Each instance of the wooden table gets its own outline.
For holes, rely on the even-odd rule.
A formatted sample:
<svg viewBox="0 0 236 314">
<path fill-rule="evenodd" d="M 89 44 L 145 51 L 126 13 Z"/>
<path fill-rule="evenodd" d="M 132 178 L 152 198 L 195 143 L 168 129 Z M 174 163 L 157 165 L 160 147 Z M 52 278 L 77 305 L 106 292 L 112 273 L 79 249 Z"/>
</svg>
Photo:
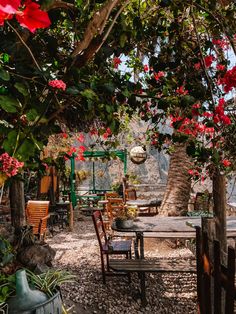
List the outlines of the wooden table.
<svg viewBox="0 0 236 314">
<path fill-rule="evenodd" d="M 195 231 L 193 228 L 194 226 L 201 225 L 201 217 L 162 217 L 156 216 L 154 217 L 139 217 L 135 219 L 133 227 L 129 228 L 118 228 L 114 222 L 112 225 L 112 229 L 116 231 L 128 233 L 129 232 L 135 233 L 136 240 L 135 241 L 135 254 L 136 258 L 144 258 L 144 234 L 150 234 L 154 233 L 156 238 L 176 238 L 174 239 L 184 238 L 186 239 L 195 238 Z M 227 218 L 227 236 L 230 237 L 236 236 L 236 217 L 231 216 Z"/>
</svg>

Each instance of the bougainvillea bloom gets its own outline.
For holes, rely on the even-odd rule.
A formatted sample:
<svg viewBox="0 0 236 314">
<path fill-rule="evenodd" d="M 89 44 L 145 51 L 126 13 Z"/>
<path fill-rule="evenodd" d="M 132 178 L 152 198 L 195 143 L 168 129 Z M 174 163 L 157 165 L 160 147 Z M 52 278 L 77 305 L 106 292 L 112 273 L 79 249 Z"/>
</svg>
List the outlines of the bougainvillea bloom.
<svg viewBox="0 0 236 314">
<path fill-rule="evenodd" d="M 143 70 L 145 71 L 143 72 L 148 72 L 149 69 L 148 65 L 144 65 Z"/>
<path fill-rule="evenodd" d="M 236 87 L 236 67 L 235 65 L 232 69 L 227 71 L 224 76 L 220 78 L 218 84 L 224 86 L 224 91 L 227 92 L 231 91 L 232 89 Z"/>
<path fill-rule="evenodd" d="M 26 27 L 28 29 L 32 32 L 35 32 L 36 29 L 49 27 L 51 23 L 47 12 L 40 10 L 40 5 L 30 0 L 25 1 L 23 6 L 21 7 L 21 0 L 1 0 L 0 5 L 0 25 L 2 26 L 5 20 L 8 20 L 12 18 L 15 13 L 16 18 L 22 27 Z"/>
<path fill-rule="evenodd" d="M 24 10 L 16 14 L 16 19 L 17 19 L 21 26 L 28 28 L 31 32 L 35 32 L 36 29 L 41 28 L 45 28 L 49 27 L 51 23 L 49 18 L 47 12 L 40 10 L 40 5 L 34 2 L 28 1 L 27 0 L 27 5 Z"/>
<path fill-rule="evenodd" d="M 8 14 L 12 14 L 16 13 L 16 12 L 18 9 L 20 5 L 21 0 L 1 0 L 0 3 L 0 11 L 4 12 Z"/>
<path fill-rule="evenodd" d="M 7 20 L 11 19 L 13 18 L 13 14 L 9 14 L 2 11 L 0 11 L 0 26 L 3 26 L 6 19 Z"/>
<path fill-rule="evenodd" d="M 16 158 L 9 156 L 8 153 L 4 153 L 0 155 L 0 172 L 4 173 L 7 177 L 15 176 L 18 173 L 19 169 L 23 167 L 24 165 L 24 163 L 23 162 L 19 162 Z"/>
<path fill-rule="evenodd" d="M 216 69 L 220 71 L 224 71 L 225 69 L 225 65 L 219 64 L 217 64 L 216 67 Z"/>
<path fill-rule="evenodd" d="M 231 164 L 231 163 L 228 159 L 224 159 L 223 161 L 222 159 L 222 163 L 225 167 L 229 167 Z"/>
<path fill-rule="evenodd" d="M 164 77 L 165 73 L 162 71 L 157 72 L 159 73 L 154 73 L 154 77 L 157 82 L 161 77 Z"/>
<path fill-rule="evenodd" d="M 205 65 L 207 68 L 211 66 L 213 61 L 215 60 L 215 57 L 212 55 L 208 55 L 210 56 L 206 56 L 204 59 L 205 63 Z"/>
<path fill-rule="evenodd" d="M 113 65 L 116 70 L 118 67 L 122 62 L 120 58 L 118 57 L 114 57 L 113 60 Z"/>
<path fill-rule="evenodd" d="M 201 68 L 201 63 L 199 62 L 195 64 L 194 63 L 194 67 L 197 71 L 198 70 Z"/>
<path fill-rule="evenodd" d="M 66 90 L 66 84 L 61 80 L 52 80 L 50 81 L 49 81 L 48 85 L 54 88 L 61 89 L 64 91 Z"/>
<path fill-rule="evenodd" d="M 176 89 L 176 93 L 182 95 L 187 95 L 188 94 L 188 90 L 185 90 L 184 86 L 180 86 L 180 87 Z"/>
</svg>

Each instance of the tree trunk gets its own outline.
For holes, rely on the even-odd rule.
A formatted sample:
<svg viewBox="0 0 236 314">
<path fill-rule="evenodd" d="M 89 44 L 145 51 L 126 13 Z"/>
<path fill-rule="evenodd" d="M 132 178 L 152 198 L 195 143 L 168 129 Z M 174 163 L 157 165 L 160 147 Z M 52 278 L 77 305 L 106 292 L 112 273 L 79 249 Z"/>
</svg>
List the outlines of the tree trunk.
<svg viewBox="0 0 236 314">
<path fill-rule="evenodd" d="M 16 179 L 12 179 L 10 187 L 10 192 L 9 196 L 10 196 L 11 216 L 12 225 L 14 226 L 16 230 L 18 229 L 26 223 L 25 210 L 24 188 L 24 183 L 22 180 Z"/>
<path fill-rule="evenodd" d="M 226 185 L 225 176 L 219 173 L 221 172 L 217 169 L 213 177 L 213 201 L 214 205 L 213 209 L 215 217 L 216 225 L 216 239 L 220 242 L 221 246 L 222 249 L 226 252 L 227 241 L 226 238 Z"/>
<path fill-rule="evenodd" d="M 179 216 L 186 213 L 188 209 L 188 203 L 190 195 L 191 183 L 190 177 L 188 171 L 191 167 L 191 161 L 186 152 L 186 146 L 182 144 L 175 145 L 175 150 L 171 156 L 169 170 L 168 175 L 167 186 L 162 203 L 160 210 L 160 215 L 173 216 Z"/>
</svg>

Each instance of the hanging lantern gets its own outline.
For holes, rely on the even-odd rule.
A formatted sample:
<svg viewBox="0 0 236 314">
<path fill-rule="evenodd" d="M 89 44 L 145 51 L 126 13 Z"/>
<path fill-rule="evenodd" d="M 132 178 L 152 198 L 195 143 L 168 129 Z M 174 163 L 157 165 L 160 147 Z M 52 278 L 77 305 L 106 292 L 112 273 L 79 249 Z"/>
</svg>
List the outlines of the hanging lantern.
<svg viewBox="0 0 236 314">
<path fill-rule="evenodd" d="M 137 147 L 133 147 L 130 152 L 130 158 L 133 163 L 137 164 L 141 164 L 145 162 L 147 158 L 147 153 L 145 147 L 139 146 L 135 146 Z"/>
</svg>

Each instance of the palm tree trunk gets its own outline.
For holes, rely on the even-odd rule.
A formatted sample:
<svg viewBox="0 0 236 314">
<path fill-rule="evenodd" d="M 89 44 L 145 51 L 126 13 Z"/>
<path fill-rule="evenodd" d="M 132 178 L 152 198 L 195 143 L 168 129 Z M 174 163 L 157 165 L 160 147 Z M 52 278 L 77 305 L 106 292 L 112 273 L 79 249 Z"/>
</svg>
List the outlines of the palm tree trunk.
<svg viewBox="0 0 236 314">
<path fill-rule="evenodd" d="M 159 213 L 162 215 L 169 216 L 179 216 L 187 212 L 188 207 L 188 203 L 190 195 L 191 183 L 190 177 L 188 171 L 191 167 L 191 162 L 190 158 L 186 153 L 186 145 L 178 143 L 175 147 L 175 149 L 170 159 L 170 163 L 168 175 L 167 186 L 162 203 Z"/>
</svg>

